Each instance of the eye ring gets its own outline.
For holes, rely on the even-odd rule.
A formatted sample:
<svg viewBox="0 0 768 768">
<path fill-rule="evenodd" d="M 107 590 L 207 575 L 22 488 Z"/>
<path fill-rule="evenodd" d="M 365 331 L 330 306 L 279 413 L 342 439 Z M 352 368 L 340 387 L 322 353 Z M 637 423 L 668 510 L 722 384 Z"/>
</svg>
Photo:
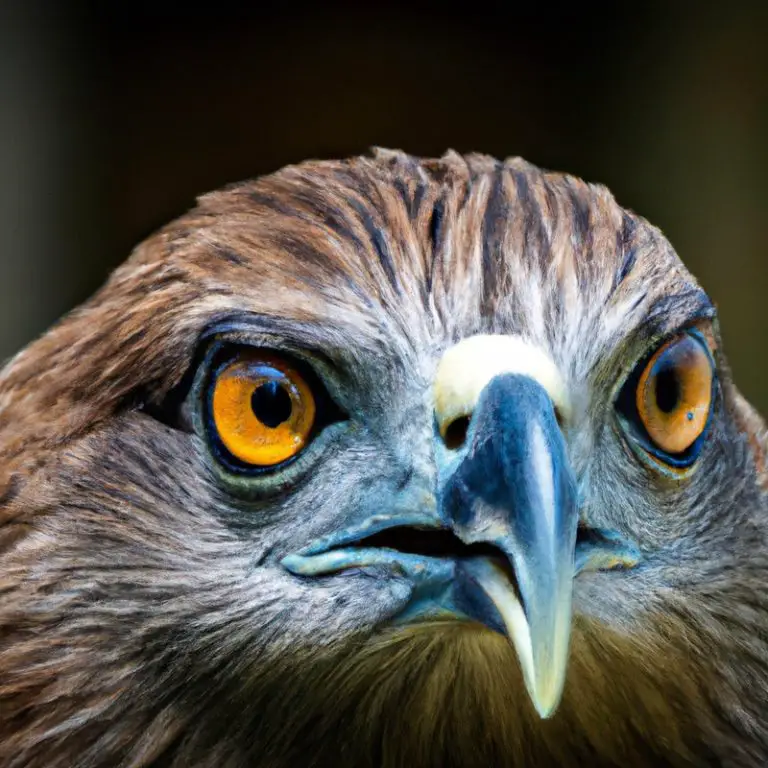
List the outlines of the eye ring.
<svg viewBox="0 0 768 768">
<path fill-rule="evenodd" d="M 317 411 L 315 397 L 307 380 L 291 363 L 281 356 L 254 349 L 245 351 L 219 366 L 214 372 L 208 387 L 209 428 L 227 456 L 234 460 L 233 464 L 246 469 L 264 470 L 274 468 L 293 459 L 305 448 L 312 436 Z"/>
<path fill-rule="evenodd" d="M 625 430 L 650 456 L 675 470 L 683 470 L 693 465 L 700 454 L 708 429 L 713 408 L 716 379 L 714 363 L 707 343 L 694 329 L 669 339 L 638 364 L 623 387 L 616 404 Z"/>
</svg>

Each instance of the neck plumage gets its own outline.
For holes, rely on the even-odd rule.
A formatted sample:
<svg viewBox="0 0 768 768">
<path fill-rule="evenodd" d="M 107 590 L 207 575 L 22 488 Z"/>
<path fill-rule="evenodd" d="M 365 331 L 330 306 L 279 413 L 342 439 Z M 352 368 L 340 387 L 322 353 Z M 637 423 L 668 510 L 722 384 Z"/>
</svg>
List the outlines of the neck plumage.
<svg viewBox="0 0 768 768">
<path fill-rule="evenodd" d="M 631 641 L 581 622 L 575 626 L 568 681 L 561 706 L 552 718 L 543 722 L 534 711 L 525 692 L 514 652 L 505 638 L 475 625 L 433 624 L 382 636 L 324 661 L 309 657 L 292 668 L 299 674 L 278 668 L 261 682 L 261 699 L 266 705 L 250 735 L 252 745 L 258 745 L 253 764 L 274 766 L 315 765 L 431 768 L 547 765 L 570 766 L 720 765 L 723 755 L 752 754 L 748 737 L 736 733 L 732 720 L 715 699 L 706 665 L 672 643 Z"/>
</svg>

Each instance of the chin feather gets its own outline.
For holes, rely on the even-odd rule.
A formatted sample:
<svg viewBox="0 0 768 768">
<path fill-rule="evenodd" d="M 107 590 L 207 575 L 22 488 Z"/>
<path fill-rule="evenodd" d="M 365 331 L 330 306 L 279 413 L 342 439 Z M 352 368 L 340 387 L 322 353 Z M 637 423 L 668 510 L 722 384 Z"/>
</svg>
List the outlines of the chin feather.
<svg viewBox="0 0 768 768">
<path fill-rule="evenodd" d="M 265 700 L 272 700 L 251 737 L 274 766 L 315 765 L 398 768 L 540 765 L 692 765 L 709 758 L 695 734 L 709 715 L 694 674 L 686 674 L 686 661 L 658 650 L 649 669 L 647 662 L 649 649 L 636 647 L 625 639 L 579 628 L 574 637 L 571 666 L 563 702 L 552 720 L 540 720 L 527 697 L 516 657 L 507 639 L 478 625 L 438 622 L 381 634 L 320 659 L 312 653 L 284 673 L 291 675 L 290 686 L 277 664 L 273 680 L 261 680 Z"/>
</svg>

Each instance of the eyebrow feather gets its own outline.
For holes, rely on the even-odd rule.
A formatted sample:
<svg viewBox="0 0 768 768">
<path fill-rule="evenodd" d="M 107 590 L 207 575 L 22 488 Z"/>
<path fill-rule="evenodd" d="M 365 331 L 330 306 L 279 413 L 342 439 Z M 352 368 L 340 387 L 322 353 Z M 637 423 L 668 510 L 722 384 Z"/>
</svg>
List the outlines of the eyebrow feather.
<svg viewBox="0 0 768 768">
<path fill-rule="evenodd" d="M 696 320 L 713 318 L 716 314 L 716 308 L 707 294 L 697 286 L 692 286 L 690 289 L 657 298 L 648 309 L 646 322 L 657 326 L 661 329 L 674 330 L 675 327 L 682 327 Z"/>
</svg>

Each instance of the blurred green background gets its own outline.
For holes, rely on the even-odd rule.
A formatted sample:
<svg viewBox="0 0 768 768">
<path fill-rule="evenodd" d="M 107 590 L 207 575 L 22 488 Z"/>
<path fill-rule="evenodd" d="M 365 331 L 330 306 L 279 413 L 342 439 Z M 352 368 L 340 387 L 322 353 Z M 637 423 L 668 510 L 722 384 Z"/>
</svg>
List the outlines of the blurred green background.
<svg viewBox="0 0 768 768">
<path fill-rule="evenodd" d="M 216 4 L 3 2 L 0 7 L 0 359 L 7 357 L 95 290 L 140 239 L 191 205 L 196 195 L 231 181 L 262 174 L 309 157 L 347 156 L 380 145 L 436 156 L 449 149 L 521 156 L 544 167 L 568 171 L 611 187 L 619 201 L 659 225 L 719 305 L 727 349 L 741 390 L 768 414 L 765 342 L 768 329 L 768 246 L 765 241 L 768 200 L 768 3 L 637 3 L 610 10 L 574 3 L 568 12 L 550 3 L 540 10 L 505 2 L 427 5 L 328 3 L 305 7 L 297 3 Z"/>
</svg>

